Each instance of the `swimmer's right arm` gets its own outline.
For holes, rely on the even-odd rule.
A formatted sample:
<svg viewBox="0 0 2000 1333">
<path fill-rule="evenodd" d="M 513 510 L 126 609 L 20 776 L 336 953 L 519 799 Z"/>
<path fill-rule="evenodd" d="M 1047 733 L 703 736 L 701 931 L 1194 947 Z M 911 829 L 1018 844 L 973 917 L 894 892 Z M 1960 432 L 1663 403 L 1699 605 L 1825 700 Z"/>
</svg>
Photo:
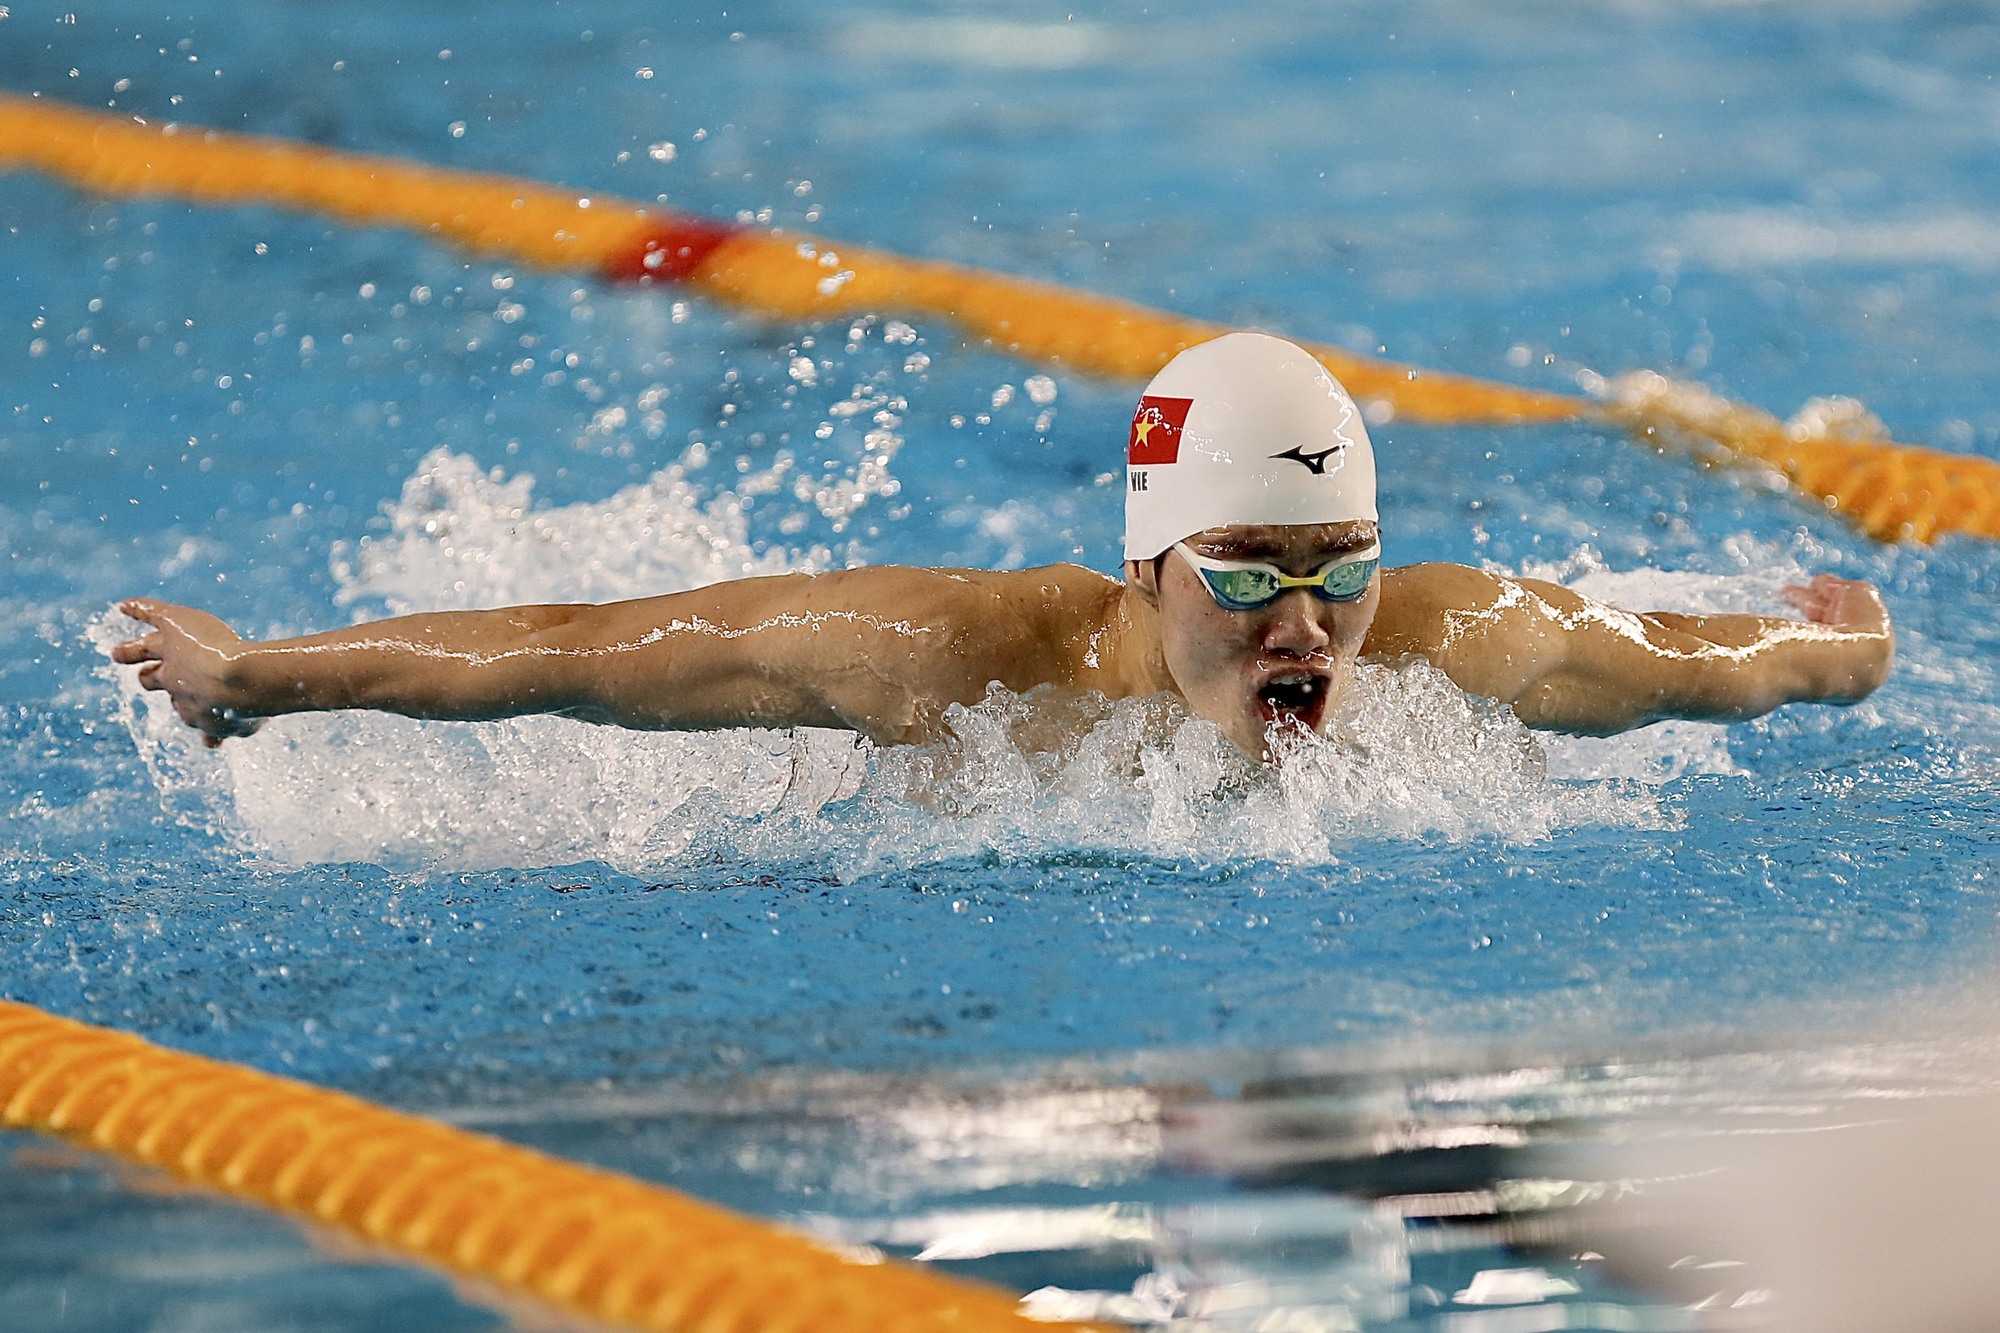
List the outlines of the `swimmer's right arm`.
<svg viewBox="0 0 2000 1333">
<path fill-rule="evenodd" d="M 483 720 L 540 712 L 589 714 L 592 699 L 582 662 L 591 661 L 594 649 L 579 637 L 597 607 L 554 605 L 412 615 L 322 634 L 260 642 L 245 641 L 219 618 L 197 609 L 135 598 L 120 607 L 151 630 L 112 649 L 113 660 L 138 666 L 141 687 L 166 692 L 183 721 L 200 731 L 210 748 L 229 738 L 252 734 L 264 718 L 290 713 L 344 709 L 376 709 L 424 719 Z"/>
<path fill-rule="evenodd" d="M 150 629 L 111 650 L 114 661 L 138 665 L 141 686 L 168 693 L 178 714 L 211 745 L 253 732 L 263 717 L 357 707 L 428 719 L 483 720 L 533 713 L 553 713 L 645 730 L 812 725 L 854 729 L 882 740 L 904 739 L 923 728 L 926 697 L 967 694 L 967 683 L 938 678 L 939 651 L 952 637 L 946 624 L 887 620 L 855 609 L 896 596 L 896 570 L 858 570 L 815 578 L 793 575 L 739 581 L 667 596 L 601 605 L 551 605 L 413 615 L 294 639 L 248 642 L 209 613 L 141 598 L 120 608 Z"/>
</svg>

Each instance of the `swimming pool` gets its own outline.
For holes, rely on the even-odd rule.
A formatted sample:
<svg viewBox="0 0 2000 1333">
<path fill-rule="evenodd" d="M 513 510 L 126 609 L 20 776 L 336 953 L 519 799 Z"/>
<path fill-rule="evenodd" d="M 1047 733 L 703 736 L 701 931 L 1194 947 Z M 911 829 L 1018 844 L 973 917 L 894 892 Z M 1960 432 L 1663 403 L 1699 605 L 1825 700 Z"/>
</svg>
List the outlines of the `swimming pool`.
<svg viewBox="0 0 2000 1333">
<path fill-rule="evenodd" d="M 111 601 L 137 591 L 205 604 L 258 634 L 400 608 L 641 594 L 752 570 L 868 563 L 1116 562 L 1116 451 L 1134 390 L 963 346 L 948 326 L 892 313 L 831 328 L 762 324 L 681 293 L 628 291 L 476 261 L 408 236 L 275 213 L 86 198 L 38 178 L 0 177 L 8 415 L 0 438 L 7 995 L 170 1043 L 423 1109 L 902 1252 L 934 1245 L 1000 1280 L 1168 1301 L 1164 1283 L 1284 1266 L 1287 1252 L 1225 1239 L 1242 1217 L 1277 1218 L 1344 1260 L 1308 1300 L 1271 1278 L 1261 1310 L 1299 1300 L 1378 1328 L 1467 1316 L 1473 1272 L 1532 1266 L 1502 1251 L 1424 1245 L 1355 1201 L 1373 1168 L 1421 1160 L 1458 1185 L 1536 1129 L 1749 1097 L 1836 1099 L 1856 1076 L 1921 1090 L 1985 1041 L 1957 997 L 1990 968 L 2000 741 L 1994 547 L 1881 548 L 1775 488 L 1584 429 L 1379 428 L 1390 559 L 1489 562 L 1660 605 L 1767 606 L 1784 579 L 1824 568 L 1882 583 L 1903 636 L 1899 674 L 1867 705 L 1585 743 L 1536 740 L 1415 672 L 1371 676 L 1350 725 L 1367 759 L 1245 777 L 1200 729 L 1128 708 L 1053 765 L 1020 752 L 1002 699 L 966 718 L 960 753 L 864 753 L 838 736 L 633 737 L 546 720 L 456 728 L 361 716 L 296 719 L 204 756 L 98 665 Z M 1821 394 L 1857 395 L 1902 439 L 2000 455 L 1988 359 L 2000 317 L 1998 24 L 1983 15 L 1892 6 L 1540 7 L 1507 15 L 1448 2 L 1356 8 L 1153 6 L 1146 12 L 838 4 L 745 11 L 581 4 L 492 13 L 352 4 L 305 12 L 11 4 L 0 24 L 0 87 L 552 181 L 1026 274 L 1488 378 L 1567 389 L 1579 370 L 1666 369 L 1785 414 Z M 425 1275 L 322 1257 L 285 1226 L 14 1139 L 0 1305 L 22 1327 L 493 1327 L 501 1318 Z M 1388 1128 L 1437 1156 L 1390 1154 Z"/>
</svg>

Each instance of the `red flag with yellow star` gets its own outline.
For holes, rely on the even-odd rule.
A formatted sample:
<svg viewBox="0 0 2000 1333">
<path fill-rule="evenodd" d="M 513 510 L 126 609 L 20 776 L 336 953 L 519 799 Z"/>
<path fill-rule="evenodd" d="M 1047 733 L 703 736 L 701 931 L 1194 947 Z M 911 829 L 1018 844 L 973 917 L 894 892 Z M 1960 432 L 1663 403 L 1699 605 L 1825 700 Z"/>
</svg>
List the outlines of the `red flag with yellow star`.
<svg viewBox="0 0 2000 1333">
<path fill-rule="evenodd" d="M 1132 423 L 1128 444 L 1128 465 L 1166 464 L 1176 462 L 1184 424 L 1193 399 L 1149 396 L 1141 398 Z"/>
</svg>

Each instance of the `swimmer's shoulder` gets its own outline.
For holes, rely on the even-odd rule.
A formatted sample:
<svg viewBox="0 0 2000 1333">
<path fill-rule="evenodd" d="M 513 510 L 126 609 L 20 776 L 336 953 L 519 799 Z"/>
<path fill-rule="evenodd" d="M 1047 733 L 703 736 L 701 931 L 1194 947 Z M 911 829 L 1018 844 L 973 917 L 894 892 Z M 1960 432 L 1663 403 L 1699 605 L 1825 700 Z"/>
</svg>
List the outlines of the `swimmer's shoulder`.
<svg viewBox="0 0 2000 1333">
<path fill-rule="evenodd" d="M 810 597 L 824 606 L 840 604 L 878 616 L 892 615 L 900 623 L 928 628 L 923 640 L 927 655 L 957 659 L 953 667 L 979 675 L 982 688 L 987 679 L 1032 683 L 1069 674 L 1068 659 L 1080 653 L 1079 636 L 1103 625 L 1122 592 L 1123 583 L 1078 565 L 1060 564 L 1014 571 L 908 566 L 865 566 L 816 576 Z"/>
<path fill-rule="evenodd" d="M 1096 668 L 1093 634 L 1101 634 L 1116 610 L 1124 584 L 1080 565 L 1059 564 L 1014 571 L 946 569 L 930 570 L 932 594 L 943 600 L 938 622 L 949 620 L 954 631 L 951 645 L 960 667 L 976 678 L 981 690 L 987 681 L 997 681 L 1018 692 L 1049 683 L 1073 683 Z"/>
<path fill-rule="evenodd" d="M 866 566 L 818 575 L 814 581 L 826 594 L 905 599 L 905 609 L 943 614 L 986 614 L 994 612 L 1061 617 L 1081 606 L 1094 606 L 1116 598 L 1123 586 L 1118 580 L 1078 565 L 1064 563 L 1022 570 L 1000 571 L 969 568 L 908 566 Z"/>
<path fill-rule="evenodd" d="M 1394 657 L 1418 654 L 1433 658 L 1463 633 L 1467 622 L 1498 606 L 1508 594 L 1508 580 L 1468 566 L 1444 562 L 1428 562 L 1383 570 L 1381 581 L 1381 599 L 1362 652 L 1371 656 Z"/>
<path fill-rule="evenodd" d="M 1118 596 L 1124 585 L 1117 579 L 1073 563 L 1059 563 L 1014 571 L 968 570 L 950 572 L 972 578 L 1008 599 L 1043 605 L 1060 606 L 1080 600 L 1095 601 Z"/>
<path fill-rule="evenodd" d="M 993 618 L 987 627 L 998 633 L 1045 642 L 1068 639 L 1082 623 L 1101 625 L 1109 607 L 1118 601 L 1124 586 L 1120 581 L 1079 565 L 1065 563 L 1011 571 L 958 569 L 934 571 L 982 597 Z"/>
</svg>

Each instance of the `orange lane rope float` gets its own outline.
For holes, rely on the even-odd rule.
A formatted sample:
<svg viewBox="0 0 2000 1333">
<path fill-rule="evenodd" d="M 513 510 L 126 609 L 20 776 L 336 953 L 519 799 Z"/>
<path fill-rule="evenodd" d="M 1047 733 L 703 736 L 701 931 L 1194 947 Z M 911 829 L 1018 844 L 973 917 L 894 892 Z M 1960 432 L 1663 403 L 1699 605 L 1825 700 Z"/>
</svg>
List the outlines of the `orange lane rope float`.
<svg viewBox="0 0 2000 1333">
<path fill-rule="evenodd" d="M 295 1081 L 153 1045 L 134 1036 L 50 1015 L 27 1005 L 0 1000 L 0 1125 L 39 1131 L 361 1238 L 367 1242 L 615 1327 L 688 1333 L 1019 1333 L 1050 1325 L 1028 1321 L 1006 1292 L 916 1267 L 834 1250 L 805 1237 L 669 1190 Z"/>
<path fill-rule="evenodd" d="M 990 346 L 1093 374 L 1145 380 L 1183 348 L 1227 330 L 1223 326 L 1051 284 L 777 231 L 753 230 L 608 196 L 587 196 L 545 184 L 69 107 L 44 99 L 0 94 L 0 169 L 36 169 L 85 189 L 115 195 L 169 195 L 211 205 L 254 204 L 324 213 L 350 222 L 404 227 L 451 241 L 479 253 L 542 267 L 591 269 L 610 280 L 676 281 L 767 316 L 809 320 L 885 311 L 938 314 Z M 1597 383 L 1592 397 L 1535 390 L 1426 370 L 1315 344 L 1312 349 L 1358 399 L 1407 421 L 1431 424 L 1508 426 L 1565 421 L 1608 423 L 1651 443 L 1691 442 L 1711 456 L 1776 472 L 1879 540 L 1929 540 L 1957 532 L 2000 539 L 2000 462 L 1895 443 L 1846 420 L 1789 422 L 1648 372 Z"/>
</svg>

